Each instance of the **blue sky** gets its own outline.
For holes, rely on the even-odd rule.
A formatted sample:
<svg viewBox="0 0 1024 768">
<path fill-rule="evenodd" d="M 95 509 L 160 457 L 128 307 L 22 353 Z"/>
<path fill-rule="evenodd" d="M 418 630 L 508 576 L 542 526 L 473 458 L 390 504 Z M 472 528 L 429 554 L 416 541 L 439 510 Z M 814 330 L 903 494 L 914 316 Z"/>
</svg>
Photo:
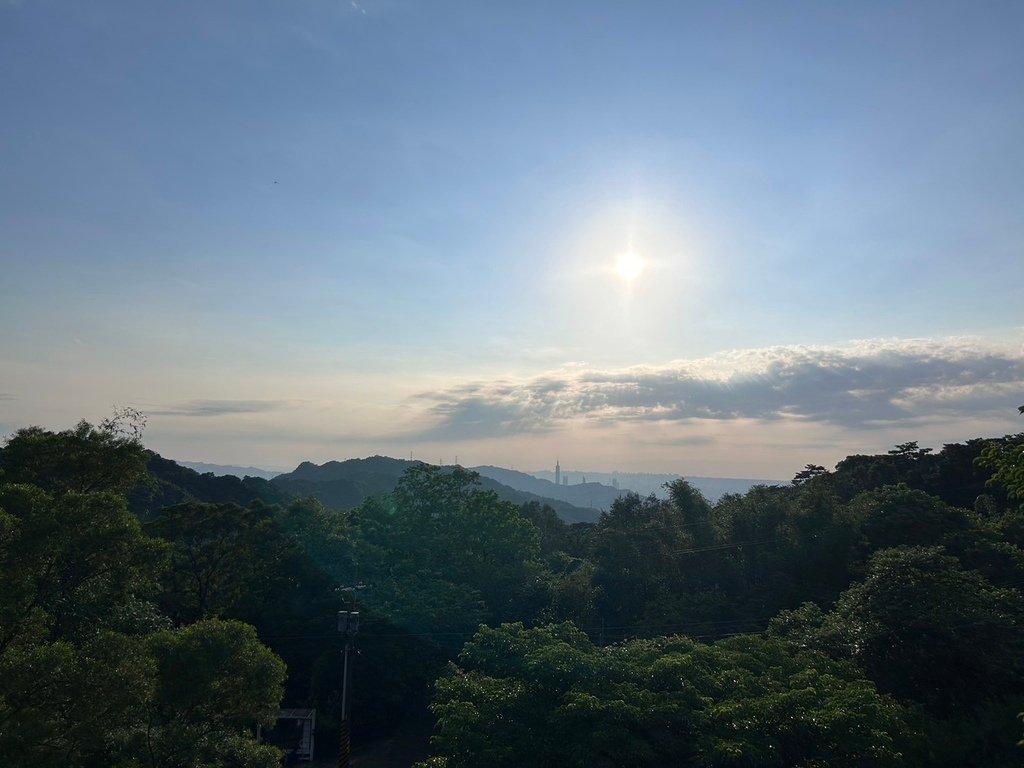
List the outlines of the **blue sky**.
<svg viewBox="0 0 1024 768">
<path fill-rule="evenodd" d="M 787 477 L 802 466 L 913 439 L 929 444 L 1021 430 L 1015 407 L 1024 401 L 1024 147 L 1024 7 L 1018 3 L 342 2 L 58 2 L 0 0 L 0 324 L 0 432 L 36 422 L 57 428 L 129 403 L 151 414 L 146 443 L 171 457 L 275 467 L 378 452 L 530 467 L 552 464 L 739 476 Z M 643 269 L 632 281 L 615 273 L 616 258 L 632 250 Z"/>
</svg>

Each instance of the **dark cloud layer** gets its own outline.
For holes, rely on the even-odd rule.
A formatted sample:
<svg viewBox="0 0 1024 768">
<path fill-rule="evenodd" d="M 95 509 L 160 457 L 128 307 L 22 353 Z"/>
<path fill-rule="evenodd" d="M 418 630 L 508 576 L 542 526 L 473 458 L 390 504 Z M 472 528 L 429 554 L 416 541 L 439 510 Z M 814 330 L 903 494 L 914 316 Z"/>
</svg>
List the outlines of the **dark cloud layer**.
<svg viewBox="0 0 1024 768">
<path fill-rule="evenodd" d="M 185 404 L 163 408 L 152 408 L 146 409 L 147 415 L 160 416 L 211 417 L 236 414 L 261 413 L 280 409 L 287 404 L 283 401 L 241 400 L 195 400 Z"/>
<path fill-rule="evenodd" d="M 436 420 L 422 437 L 433 439 L 462 439 L 548 431 L 571 419 L 612 422 L 758 419 L 762 420 L 795 419 L 858 429 L 868 429 L 941 416 L 965 416 L 1011 412 L 1024 387 L 1024 357 L 1005 350 L 984 350 L 963 342 L 866 342 L 846 348 L 775 348 L 734 353 L 707 360 L 678 362 L 656 368 L 571 371 L 549 374 L 525 382 L 493 381 L 463 385 L 441 392 L 420 394 Z"/>
</svg>

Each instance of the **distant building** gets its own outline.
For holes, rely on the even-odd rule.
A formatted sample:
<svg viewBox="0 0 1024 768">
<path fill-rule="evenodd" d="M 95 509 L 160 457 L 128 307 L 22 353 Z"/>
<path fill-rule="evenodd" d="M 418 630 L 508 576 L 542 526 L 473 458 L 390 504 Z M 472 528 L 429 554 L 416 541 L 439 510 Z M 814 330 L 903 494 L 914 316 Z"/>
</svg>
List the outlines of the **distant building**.
<svg viewBox="0 0 1024 768">
<path fill-rule="evenodd" d="M 618 478 L 612 478 L 611 483 L 612 487 L 616 489 L 619 489 L 619 483 L 617 479 Z"/>
<path fill-rule="evenodd" d="M 554 481 L 556 485 L 560 485 L 560 479 L 561 473 L 559 461 L 556 457 L 555 477 Z"/>
<path fill-rule="evenodd" d="M 569 484 L 569 479 L 568 475 L 566 475 L 562 477 L 562 483 L 560 483 L 564 486 L 568 486 Z"/>
</svg>

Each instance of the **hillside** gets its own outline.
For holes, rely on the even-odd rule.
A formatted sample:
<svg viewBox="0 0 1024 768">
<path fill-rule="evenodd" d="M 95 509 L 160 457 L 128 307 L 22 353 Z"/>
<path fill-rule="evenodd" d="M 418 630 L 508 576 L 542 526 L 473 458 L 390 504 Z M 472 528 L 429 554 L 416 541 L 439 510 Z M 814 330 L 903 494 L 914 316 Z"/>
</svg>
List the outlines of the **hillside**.
<svg viewBox="0 0 1024 768">
<path fill-rule="evenodd" d="M 232 475 L 241 479 L 247 477 L 258 477 L 268 480 L 282 473 L 281 472 L 250 466 L 223 465 L 204 462 L 182 461 L 178 460 L 178 464 L 203 474 L 212 474 L 217 476 Z"/>
<path fill-rule="evenodd" d="M 368 497 L 393 490 L 405 470 L 423 463 L 381 456 L 374 456 L 363 459 L 351 459 L 343 461 L 330 461 L 320 465 L 310 462 L 304 462 L 291 472 L 276 476 L 269 483 L 280 491 L 293 497 L 312 496 L 331 509 L 352 509 Z M 495 492 L 500 499 L 519 505 L 533 501 L 551 506 L 563 521 L 571 523 L 596 521 L 601 509 L 596 505 L 592 508 L 532 491 L 516 488 L 481 473 L 480 482 L 481 488 Z"/>
<path fill-rule="evenodd" d="M 254 501 L 286 505 L 295 498 L 310 497 L 317 499 L 330 509 L 341 510 L 356 508 L 366 498 L 393 490 L 406 469 L 422 463 L 380 456 L 329 462 L 320 465 L 305 461 L 291 472 L 279 475 L 270 480 L 253 476 L 240 478 L 233 474 L 200 473 L 185 465 L 151 452 L 148 456 L 146 477 L 128 495 L 130 510 L 145 521 L 165 507 L 190 501 L 213 503 L 234 503 L 245 507 Z M 575 505 L 560 499 L 518 489 L 481 474 L 479 484 L 482 489 L 492 491 L 501 499 L 517 505 L 534 502 L 552 507 L 562 521 L 569 523 L 597 521 L 600 509 Z"/>
<path fill-rule="evenodd" d="M 231 474 L 218 476 L 212 473 L 202 473 L 152 452 L 147 452 L 146 477 L 128 495 L 129 509 L 141 519 L 147 520 L 165 507 L 189 501 L 198 501 L 210 503 L 234 503 L 245 506 L 256 500 L 269 504 L 287 504 L 291 499 L 291 495 L 260 477 L 251 477 L 240 478 Z"/>
<path fill-rule="evenodd" d="M 579 483 L 567 485 L 557 485 L 552 481 L 521 472 L 494 466 L 485 465 L 471 468 L 483 477 L 489 478 L 513 489 L 546 498 L 559 500 L 580 508 L 592 510 L 596 512 L 606 511 L 619 496 L 629 492 L 628 488 L 616 488 L 596 482 Z"/>
</svg>

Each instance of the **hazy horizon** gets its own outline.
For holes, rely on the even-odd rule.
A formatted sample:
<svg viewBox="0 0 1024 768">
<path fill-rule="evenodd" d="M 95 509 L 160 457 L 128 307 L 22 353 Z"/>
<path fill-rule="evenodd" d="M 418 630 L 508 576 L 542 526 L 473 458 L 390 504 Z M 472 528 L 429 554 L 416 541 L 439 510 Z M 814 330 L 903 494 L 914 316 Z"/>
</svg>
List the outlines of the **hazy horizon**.
<svg viewBox="0 0 1024 768">
<path fill-rule="evenodd" d="M 10 0 L 0 3 L 0 130 L 5 172 L 0 177 L 0 436 L 31 424 L 62 429 L 130 405 L 148 414 L 147 446 L 172 459 L 271 468 L 376 454 L 516 467 L 553 465 L 556 458 L 596 468 L 717 477 L 788 478 L 809 462 L 829 466 L 851 453 L 879 453 L 910 439 L 929 446 L 1024 430 L 1016 409 L 1024 400 L 1024 217 L 1024 90 L 1024 5 L 1013 3 L 714 4 L 321 2 L 146 5 Z"/>
<path fill-rule="evenodd" d="M 285 474 L 289 473 L 308 460 L 302 460 L 287 467 L 244 466 L 197 461 L 181 457 L 165 456 L 179 464 L 201 471 L 214 471 L 214 474 L 233 474 L 242 477 L 247 469 L 270 475 Z M 680 473 L 608 470 L 602 469 L 578 469 L 562 467 L 561 471 L 563 475 L 570 477 L 573 483 L 588 475 L 595 477 L 608 477 L 647 476 L 659 478 L 666 477 L 686 477 Z M 546 476 L 554 474 L 552 469 L 536 468 L 524 468 L 485 464 L 467 465 L 459 461 L 459 466 L 469 469 L 487 466 L 519 472 L 541 479 L 551 479 Z M 708 479 L 743 480 L 755 480 L 789 482 L 783 478 L 760 478 L 725 476 L 715 476 Z M 326 461 L 364 460 L 381 455 L 374 455 L 340 457 Z M 443 464 L 421 457 L 414 457 L 415 460 L 434 465 L 453 466 L 451 462 Z M 385 458 L 404 459 L 400 456 L 385 456 Z M 709 476 L 689 475 L 693 477 L 707 477 Z"/>
</svg>

